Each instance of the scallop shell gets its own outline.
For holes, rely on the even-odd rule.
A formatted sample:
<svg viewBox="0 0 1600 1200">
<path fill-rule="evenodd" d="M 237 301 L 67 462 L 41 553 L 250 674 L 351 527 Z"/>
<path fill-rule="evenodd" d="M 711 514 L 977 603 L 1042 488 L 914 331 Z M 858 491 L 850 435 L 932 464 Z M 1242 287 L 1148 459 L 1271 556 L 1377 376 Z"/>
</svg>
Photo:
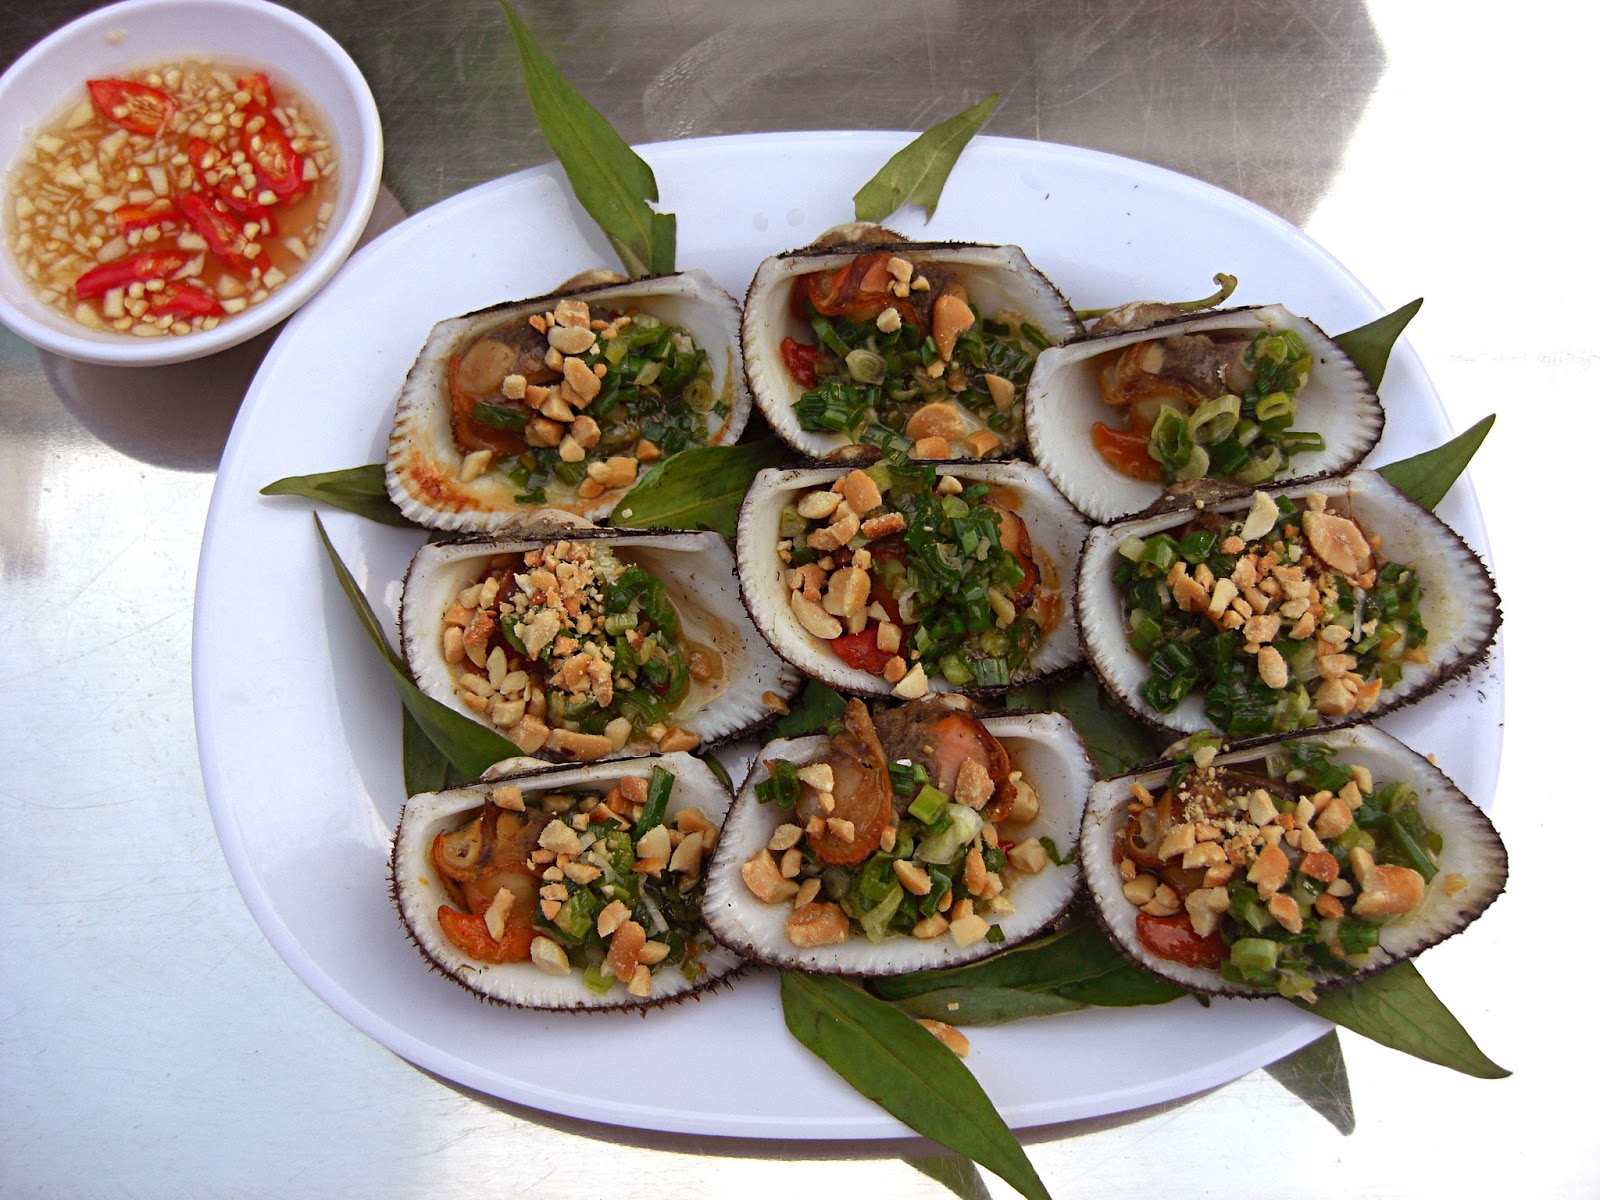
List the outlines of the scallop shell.
<svg viewBox="0 0 1600 1200">
<path fill-rule="evenodd" d="M 1300 499 L 1318 491 L 1333 500 L 1345 496 L 1352 516 L 1367 533 L 1381 535 L 1383 558 L 1412 566 L 1422 581 L 1421 614 L 1428 633 L 1426 663 L 1404 663 L 1400 682 L 1383 690 L 1372 710 L 1325 723 L 1325 728 L 1371 720 L 1432 693 L 1486 656 L 1500 624 L 1499 601 L 1486 566 L 1455 531 L 1374 471 L 1360 470 L 1345 476 L 1269 489 L 1265 494 Z M 1199 693 L 1192 693 L 1170 713 L 1158 713 L 1138 694 L 1149 673 L 1145 660 L 1129 646 L 1119 593 L 1112 577 L 1123 541 L 1181 527 L 1197 509 L 1189 507 L 1094 528 L 1086 543 L 1079 564 L 1076 613 L 1086 659 L 1107 690 L 1131 713 L 1163 729 L 1188 732 L 1210 728 Z M 1254 493 L 1205 506 L 1223 514 L 1242 513 L 1250 508 Z"/>
<path fill-rule="evenodd" d="M 741 434 L 751 412 L 738 345 L 739 307 L 704 271 L 689 271 L 628 281 L 577 285 L 590 274 L 551 294 L 528 300 L 504 303 L 435 324 L 401 390 L 387 453 L 386 484 L 389 495 L 408 518 L 428 527 L 467 533 L 528 532 L 554 523 L 573 524 L 563 514 L 594 520 L 605 518 L 627 489 L 616 486 L 589 500 L 555 482 L 546 487 L 552 498 L 545 507 L 516 503 L 519 488 L 494 469 L 467 482 L 462 478 L 464 456 L 454 439 L 446 373 L 451 357 L 489 331 L 524 322 L 529 315 L 549 312 L 559 298 L 572 297 L 626 312 L 648 312 L 663 321 L 687 330 L 709 358 L 713 393 L 729 410 L 721 425 L 712 429 L 707 444 L 733 444 Z"/>
<path fill-rule="evenodd" d="M 731 794 L 704 763 L 686 753 L 616 761 L 585 767 L 560 767 L 508 773 L 492 768 L 482 781 L 456 789 L 412 796 L 402 810 L 391 857 L 391 891 L 404 925 L 419 951 L 438 971 L 483 998 L 515 1007 L 556 1010 L 592 1010 L 647 1007 L 686 997 L 725 980 L 743 965 L 736 957 L 712 942 L 700 958 L 706 974 L 691 983 L 678 967 L 663 963 L 653 969 L 651 995 L 640 999 L 618 985 L 599 996 L 586 988 L 580 967 L 563 976 L 547 973 L 531 963 L 489 964 L 467 957 L 442 933 L 436 912 L 449 900 L 430 857 L 435 835 L 454 828 L 461 818 L 483 807 L 492 788 L 515 783 L 531 808 L 540 794 L 578 788 L 608 789 L 626 776 L 648 778 L 655 766 L 663 767 L 677 778 L 666 808 L 668 818 L 685 808 L 696 807 L 713 823 L 721 823 L 730 808 Z M 513 760 L 502 767 L 524 766 L 528 760 Z"/>
<path fill-rule="evenodd" d="M 775 715 L 761 697 L 768 692 L 786 700 L 798 691 L 801 677 L 769 649 L 752 624 L 735 589 L 733 555 L 726 541 L 713 531 L 637 532 L 589 528 L 528 540 L 473 540 L 424 544 L 407 570 L 400 608 L 401 645 L 416 684 L 425 694 L 478 721 L 484 720 L 464 705 L 455 690 L 442 647 L 442 617 L 462 590 L 484 574 L 493 556 L 519 553 L 564 541 L 585 541 L 607 548 L 625 564 L 636 564 L 663 581 L 679 616 L 684 639 L 713 647 L 721 654 L 724 668 L 720 685 L 693 683 L 672 720 L 710 744 L 746 730 Z M 654 747 L 640 739 L 626 753 L 650 753 Z"/>
<path fill-rule="evenodd" d="M 1444 840 L 1437 871 L 1419 908 L 1384 925 L 1373 958 L 1351 976 L 1329 973 L 1312 978 L 1319 987 L 1348 984 L 1416 954 L 1464 929 L 1500 895 L 1507 879 L 1507 860 L 1504 845 L 1488 818 L 1438 767 L 1384 731 L 1370 725 L 1286 738 L 1259 740 L 1250 748 L 1217 755 L 1213 765 L 1249 768 L 1277 746 L 1314 741 L 1332 749 L 1332 762 L 1367 767 L 1377 788 L 1401 780 L 1416 787 L 1420 815 Z M 1277 994 L 1223 979 L 1215 969 L 1182 964 L 1153 955 L 1140 944 L 1136 928 L 1138 910 L 1124 897 L 1114 849 L 1126 822 L 1135 784 L 1159 796 L 1172 763 L 1095 784 L 1084 819 L 1079 855 L 1099 920 L 1124 953 L 1143 966 L 1194 991 L 1236 995 Z M 1446 888 L 1459 885 L 1461 890 L 1450 896 Z"/>
<path fill-rule="evenodd" d="M 1081 336 L 1084 328 L 1069 304 L 1018 247 L 950 242 L 860 241 L 841 248 L 837 242 L 820 243 L 767 258 L 759 267 L 746 296 L 741 336 L 749 390 L 778 437 L 799 453 L 819 459 L 851 443 L 844 434 L 802 431 L 792 408 L 803 392 L 782 360 L 781 345 L 786 336 L 810 343 L 815 337 L 810 327 L 790 312 L 790 295 L 797 278 L 819 271 L 839 270 L 860 254 L 885 248 L 915 264 L 934 262 L 951 269 L 967 288 L 971 300 L 985 316 L 1006 308 L 1018 311 L 1055 342 Z M 1016 445 L 1001 447 L 1001 453 L 1014 453 Z"/>
<path fill-rule="evenodd" d="M 1298 398 L 1296 427 L 1320 433 L 1326 444 L 1324 450 L 1293 455 L 1276 485 L 1352 469 L 1366 457 L 1383 433 L 1384 411 L 1372 386 L 1343 349 L 1314 324 L 1277 305 L 1221 311 L 1166 320 L 1143 329 L 1099 334 L 1041 352 L 1030 383 L 1027 422 L 1029 442 L 1036 461 L 1080 512 L 1101 523 L 1141 511 L 1158 499 L 1162 485 L 1128 478 L 1110 466 L 1091 443 L 1089 430 L 1097 422 L 1115 420 L 1115 411 L 1101 400 L 1097 359 L 1135 344 L 1182 334 L 1292 330 L 1300 336 L 1316 362 Z"/>
<path fill-rule="evenodd" d="M 852 470 L 846 466 L 764 470 L 757 475 L 741 507 L 736 538 L 740 585 L 746 606 L 765 639 L 781 656 L 807 674 L 840 689 L 859 694 L 889 694 L 894 686 L 881 677 L 846 665 L 823 640 L 805 630 L 790 606 L 784 568 L 777 554 L 779 519 L 786 504 L 798 493 L 830 484 Z M 1014 509 L 1027 526 L 1042 585 L 1059 593 L 1060 614 L 1026 668 L 1012 677 L 1013 685 L 1070 667 L 1082 659 L 1077 630 L 1069 615 L 1076 587 L 1075 561 L 1090 527 L 1034 466 L 1018 463 L 958 463 L 937 469 L 941 478 L 949 474 L 965 482 L 985 482 L 1003 495 L 1008 491 L 1016 501 Z M 941 676 L 930 679 L 931 691 L 956 691 Z"/>
<path fill-rule="evenodd" d="M 771 742 L 764 746 L 731 811 L 707 874 L 701 910 L 711 931 L 723 944 L 744 957 L 788 969 L 857 976 L 880 976 L 954 966 L 984 958 L 1049 928 L 1062 917 L 1078 889 L 1081 870 L 1075 861 L 1032 875 L 1018 875 L 1007 887 L 1016 912 L 997 921 L 1006 939 L 996 943 L 980 941 L 962 949 L 949 936 L 926 940 L 896 935 L 876 944 L 859 934 L 840 944 L 806 948 L 793 945 L 784 934 L 789 905 L 761 903 L 745 886 L 739 868 L 766 845 L 783 819 L 783 811 L 757 801 L 754 786 L 769 776 L 763 761 L 781 758 L 802 765 L 826 752 L 828 737 L 817 735 Z M 1019 836 L 1052 838 L 1059 848 L 1075 844 L 1088 791 L 1095 778 L 1094 767 L 1073 725 L 1058 713 L 983 717 L 983 724 L 1006 747 L 1014 767 L 1038 791 L 1040 814 Z"/>
</svg>

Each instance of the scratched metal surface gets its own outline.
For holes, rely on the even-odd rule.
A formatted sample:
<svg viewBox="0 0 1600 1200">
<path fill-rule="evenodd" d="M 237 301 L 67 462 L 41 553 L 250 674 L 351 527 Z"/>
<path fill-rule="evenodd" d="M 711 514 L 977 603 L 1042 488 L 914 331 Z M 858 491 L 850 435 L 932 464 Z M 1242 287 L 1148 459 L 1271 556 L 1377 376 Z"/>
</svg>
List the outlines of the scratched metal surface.
<svg viewBox="0 0 1600 1200">
<path fill-rule="evenodd" d="M 1584 1005 L 1597 972 L 1568 914 L 1591 911 L 1593 887 L 1559 855 L 1572 822 L 1555 823 L 1539 800 L 1567 794 L 1551 763 L 1581 736 L 1573 705 L 1557 699 L 1579 648 L 1546 597 L 1588 593 L 1550 582 L 1552 562 L 1573 557 L 1539 518 L 1582 511 L 1584 472 L 1540 470 L 1561 430 L 1580 430 L 1597 383 L 1592 206 L 1577 179 L 1595 109 L 1586 87 L 1595 19 L 1570 7 L 1345 3 L 880 0 L 756 6 L 741 0 L 625 0 L 603 4 L 525 2 L 520 6 L 552 57 L 631 141 L 810 127 L 918 128 L 999 89 L 992 133 L 1086 145 L 1159 163 L 1238 192 L 1309 230 L 1392 307 L 1424 292 L 1429 302 L 1410 333 L 1458 429 L 1495 410 L 1501 420 L 1474 469 L 1506 602 L 1510 719 L 1496 816 L 1513 855 L 1513 888 L 1460 946 L 1432 951 L 1427 974 L 1489 1054 L 1518 1072 L 1507 1082 L 1475 1082 L 1345 1036 L 1354 1111 L 1326 1119 L 1263 1071 L 1184 1103 L 1025 1133 L 1022 1140 L 1055 1196 L 1497 1195 L 1522 1185 L 1542 1196 L 1593 1195 L 1600 1184 L 1600 1144 L 1582 1115 L 1599 1060 Z M 348 1026 L 305 989 L 267 946 L 234 890 L 211 830 L 196 760 L 188 675 L 194 572 L 213 469 L 263 343 L 208 364 L 140 375 L 64 363 L 0 331 L 0 1081 L 0 1195 L 717 1197 L 1005 1195 L 1005 1185 L 925 1161 L 925 1144 L 757 1144 L 613 1129 L 505 1105 L 419 1072 Z M 386 122 L 389 219 L 548 155 L 530 120 L 497 5 L 440 1 L 303 0 L 293 5 L 340 37 L 369 77 Z M 0 65 L 89 5 L 41 0 L 2 6 Z M 622 1078 L 649 1078 L 648 1064 L 606 1064 Z"/>
</svg>

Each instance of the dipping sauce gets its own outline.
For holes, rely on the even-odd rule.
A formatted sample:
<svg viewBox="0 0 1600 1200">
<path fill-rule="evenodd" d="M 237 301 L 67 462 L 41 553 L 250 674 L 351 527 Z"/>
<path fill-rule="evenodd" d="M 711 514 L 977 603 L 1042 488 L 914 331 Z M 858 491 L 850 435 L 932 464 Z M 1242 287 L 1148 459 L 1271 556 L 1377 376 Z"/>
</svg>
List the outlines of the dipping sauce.
<svg viewBox="0 0 1600 1200">
<path fill-rule="evenodd" d="M 86 82 L 84 95 L 38 133 L 9 181 L 5 239 L 16 261 L 44 301 L 90 329 L 118 331 L 141 337 L 179 335 L 208 328 L 266 298 L 309 258 L 332 218 L 336 163 L 325 130 L 299 99 L 261 71 L 193 59 Z"/>
</svg>

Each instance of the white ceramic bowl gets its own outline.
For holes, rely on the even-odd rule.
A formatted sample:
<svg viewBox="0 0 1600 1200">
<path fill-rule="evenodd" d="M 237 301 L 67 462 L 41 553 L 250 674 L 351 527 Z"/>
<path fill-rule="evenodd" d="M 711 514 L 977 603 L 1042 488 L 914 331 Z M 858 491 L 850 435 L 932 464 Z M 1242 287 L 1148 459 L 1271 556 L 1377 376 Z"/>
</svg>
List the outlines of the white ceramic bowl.
<svg viewBox="0 0 1600 1200">
<path fill-rule="evenodd" d="M 38 43 L 0 77 L 0 163 L 8 180 L 38 127 L 83 93 L 84 81 L 191 56 L 260 67 L 311 104 L 328 129 L 338 163 L 334 215 L 309 260 L 266 300 L 224 320 L 211 330 L 154 338 L 91 330 L 42 302 L 19 270 L 8 245 L 0 249 L 0 322 L 37 346 L 72 359 L 111 365 L 154 365 L 203 357 L 242 342 L 286 319 L 327 281 L 353 250 L 371 213 L 379 187 L 382 163 L 382 134 L 376 105 L 364 77 L 345 51 L 325 32 L 298 14 L 263 0 L 126 0 L 83 16 Z"/>
</svg>

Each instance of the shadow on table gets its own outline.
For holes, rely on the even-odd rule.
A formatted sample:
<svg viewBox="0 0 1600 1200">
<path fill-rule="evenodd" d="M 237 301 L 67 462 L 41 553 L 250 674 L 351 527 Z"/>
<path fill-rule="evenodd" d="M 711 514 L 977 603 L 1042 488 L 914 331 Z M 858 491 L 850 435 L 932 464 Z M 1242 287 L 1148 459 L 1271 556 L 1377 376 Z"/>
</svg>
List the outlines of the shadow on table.
<svg viewBox="0 0 1600 1200">
<path fill-rule="evenodd" d="M 513 1117 L 577 1137 L 591 1137 L 610 1143 L 625 1143 L 636 1148 L 701 1155 L 791 1161 L 826 1161 L 841 1158 L 899 1159 L 949 1187 L 957 1195 L 969 1200 L 967 1161 L 932 1141 L 914 1137 L 903 1139 L 825 1140 L 776 1139 L 670 1133 L 600 1123 L 548 1112 L 493 1096 L 411 1064 L 414 1068 L 445 1087 Z M 1017 1136 L 1024 1148 L 1122 1127 L 1181 1109 L 1219 1089 L 1211 1090 L 1116 1114 L 1019 1130 Z"/>
<path fill-rule="evenodd" d="M 239 409 L 259 366 L 283 327 L 283 323 L 240 345 L 200 359 L 168 365 L 134 368 L 84 363 L 39 350 L 42 371 L 64 407 L 93 435 L 122 454 L 159 467 L 185 471 L 215 471 Z M 403 219 L 405 214 L 396 198 L 384 187 L 357 249 Z"/>
</svg>

